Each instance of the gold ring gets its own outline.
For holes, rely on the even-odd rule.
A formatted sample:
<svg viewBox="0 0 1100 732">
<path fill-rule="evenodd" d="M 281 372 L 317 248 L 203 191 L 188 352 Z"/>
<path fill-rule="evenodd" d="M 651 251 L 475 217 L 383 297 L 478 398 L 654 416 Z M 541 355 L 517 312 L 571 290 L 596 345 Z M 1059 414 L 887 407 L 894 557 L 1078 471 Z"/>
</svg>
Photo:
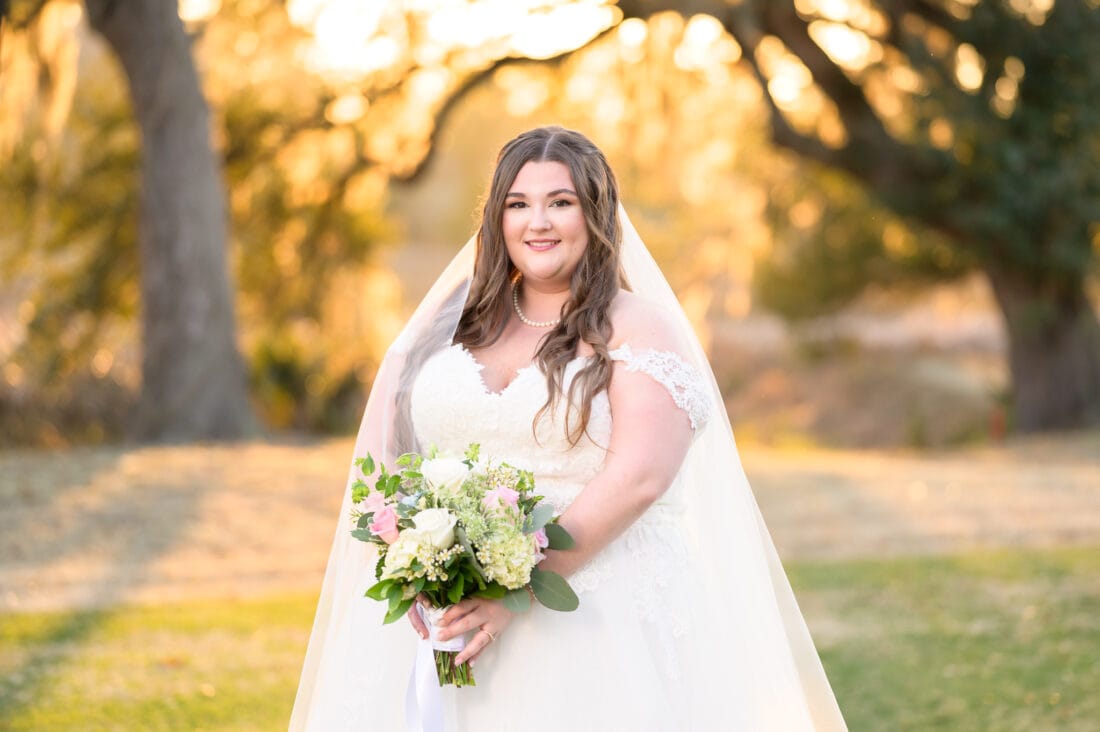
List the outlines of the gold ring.
<svg viewBox="0 0 1100 732">
<path fill-rule="evenodd" d="M 490 631 L 483 627 L 483 628 L 479 629 L 490 637 L 490 643 L 494 642 L 496 640 L 496 636 Z"/>
</svg>

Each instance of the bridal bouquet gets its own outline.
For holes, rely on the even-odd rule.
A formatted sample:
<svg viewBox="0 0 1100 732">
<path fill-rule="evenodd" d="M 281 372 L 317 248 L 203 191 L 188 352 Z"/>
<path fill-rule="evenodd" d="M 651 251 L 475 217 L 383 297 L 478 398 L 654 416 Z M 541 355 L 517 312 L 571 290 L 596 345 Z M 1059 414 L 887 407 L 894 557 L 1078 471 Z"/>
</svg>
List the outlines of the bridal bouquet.
<svg viewBox="0 0 1100 732">
<path fill-rule="evenodd" d="M 375 571 L 378 582 L 368 589 L 365 596 L 388 603 L 385 624 L 403 617 L 421 593 L 428 598 L 433 608 L 424 612 L 429 629 L 449 606 L 471 596 L 502 600 L 515 613 L 530 608 L 530 589 L 538 601 L 552 610 L 569 611 L 577 608 L 578 598 L 561 575 L 537 569 L 544 548 L 567 549 L 574 544 L 567 531 L 556 523 L 552 506 L 536 494 L 532 473 L 479 456 L 479 444 L 471 444 L 462 458 L 440 455 L 433 450 L 426 456 L 408 452 L 396 460 L 399 471 L 391 474 L 381 465 L 373 489 L 361 478 L 352 485 L 353 519 L 357 524 L 352 537 L 377 545 L 379 556 Z M 453 660 L 464 645 L 460 638 L 457 647 L 433 650 L 439 684 L 475 685 L 468 662 L 457 666 Z M 370 455 L 355 460 L 365 479 L 375 473 L 376 465 Z"/>
</svg>

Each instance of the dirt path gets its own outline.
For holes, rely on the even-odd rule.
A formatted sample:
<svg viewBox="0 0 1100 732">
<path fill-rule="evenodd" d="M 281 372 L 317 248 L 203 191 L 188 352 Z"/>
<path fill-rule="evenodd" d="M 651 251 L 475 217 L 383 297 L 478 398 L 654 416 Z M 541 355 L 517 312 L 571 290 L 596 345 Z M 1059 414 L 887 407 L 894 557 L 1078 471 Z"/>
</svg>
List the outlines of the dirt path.
<svg viewBox="0 0 1100 732">
<path fill-rule="evenodd" d="M 60 608 L 202 596 L 240 596 L 269 591 L 318 589 L 333 532 L 352 445 L 348 439 L 303 443 L 255 443 L 215 446 L 80 449 L 58 453 L 10 451 L 0 455 L 0 610 Z M 974 547 L 1100 544 L 1100 433 L 1066 438 L 1021 442 L 1005 447 L 936 454 L 853 451 L 794 452 L 751 446 L 743 450 L 744 465 L 784 560 L 952 552 Z"/>
</svg>

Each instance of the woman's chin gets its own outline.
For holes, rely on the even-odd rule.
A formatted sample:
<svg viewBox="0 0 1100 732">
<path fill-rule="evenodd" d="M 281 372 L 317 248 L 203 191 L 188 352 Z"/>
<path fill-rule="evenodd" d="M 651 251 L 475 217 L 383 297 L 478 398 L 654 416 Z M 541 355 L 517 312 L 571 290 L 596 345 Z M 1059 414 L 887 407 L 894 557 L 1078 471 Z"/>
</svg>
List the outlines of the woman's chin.
<svg viewBox="0 0 1100 732">
<path fill-rule="evenodd" d="M 558 263 L 551 264 L 541 264 L 521 269 L 525 282 L 531 285 L 561 285 L 568 287 L 571 273 Z"/>
</svg>

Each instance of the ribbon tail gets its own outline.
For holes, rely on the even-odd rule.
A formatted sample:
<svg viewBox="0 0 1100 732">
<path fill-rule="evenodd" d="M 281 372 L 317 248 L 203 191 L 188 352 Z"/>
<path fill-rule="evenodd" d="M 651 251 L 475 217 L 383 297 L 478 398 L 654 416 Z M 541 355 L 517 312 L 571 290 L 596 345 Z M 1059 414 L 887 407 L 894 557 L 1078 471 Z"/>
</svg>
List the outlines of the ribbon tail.
<svg viewBox="0 0 1100 732">
<path fill-rule="evenodd" d="M 406 723 L 410 732 L 444 732 L 443 699 L 436 668 L 434 651 L 437 643 L 430 639 L 436 635 L 431 613 L 416 605 L 417 609 L 429 630 L 429 639 L 421 639 L 418 643 L 414 665 L 410 675 L 406 693 Z"/>
</svg>

